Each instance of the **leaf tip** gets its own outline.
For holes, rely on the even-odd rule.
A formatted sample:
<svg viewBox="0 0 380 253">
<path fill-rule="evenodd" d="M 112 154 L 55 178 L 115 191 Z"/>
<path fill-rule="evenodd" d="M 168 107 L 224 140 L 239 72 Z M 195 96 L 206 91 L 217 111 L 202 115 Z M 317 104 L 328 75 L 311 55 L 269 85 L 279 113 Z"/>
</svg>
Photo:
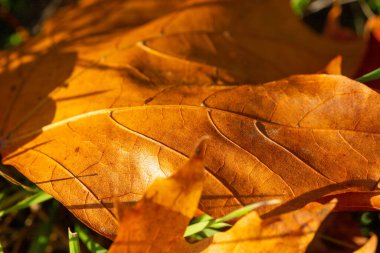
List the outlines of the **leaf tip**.
<svg viewBox="0 0 380 253">
<path fill-rule="evenodd" d="M 208 141 L 210 140 L 210 136 L 206 135 L 204 136 L 203 136 L 199 139 L 197 144 L 193 152 L 192 157 L 192 158 L 196 158 L 201 159 L 203 160 L 206 149 L 207 140 Z"/>
</svg>

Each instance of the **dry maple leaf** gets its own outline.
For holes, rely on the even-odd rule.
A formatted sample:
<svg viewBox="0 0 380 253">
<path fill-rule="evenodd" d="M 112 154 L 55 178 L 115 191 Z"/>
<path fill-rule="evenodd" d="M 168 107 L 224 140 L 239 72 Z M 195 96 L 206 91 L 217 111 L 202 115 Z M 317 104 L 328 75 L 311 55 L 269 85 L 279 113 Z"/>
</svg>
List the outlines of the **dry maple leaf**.
<svg viewBox="0 0 380 253">
<path fill-rule="evenodd" d="M 317 35 L 304 26 L 291 12 L 288 1 L 222 1 L 188 1 L 179 9 L 177 1 L 144 1 L 144 5 L 135 1 L 124 1 L 118 0 L 105 4 L 100 1 L 86 1 L 76 9 L 68 13 L 66 19 L 74 20 L 60 30 L 59 26 L 64 22 L 52 20 L 46 35 L 34 39 L 19 49 L 3 53 L 1 59 L 1 104 L 2 111 L 0 115 L 1 123 L 2 142 L 12 143 L 12 139 L 38 131 L 47 124 L 95 110 L 134 105 L 141 105 L 158 91 L 174 85 L 190 85 L 225 84 L 247 82 L 255 83 L 282 77 L 293 73 L 312 72 L 318 69 L 334 56 L 340 53 L 350 60 L 344 68 L 346 74 L 353 73 L 364 52 L 364 41 L 345 43 L 335 42 Z M 142 10 L 162 9 L 173 12 L 138 28 L 121 30 L 114 27 L 119 25 L 123 27 L 128 26 L 128 21 L 123 21 L 119 17 L 101 22 L 96 26 L 86 27 L 87 23 L 100 16 L 106 16 L 112 11 L 124 13 L 131 12 L 136 6 Z M 60 33 L 65 33 L 69 36 L 50 35 L 56 26 Z M 82 12 L 88 15 L 82 15 L 84 20 L 75 18 Z M 267 10 L 271 10 L 271 15 L 267 15 Z"/>
<path fill-rule="evenodd" d="M 157 105 L 103 110 L 68 119 L 45 127 L 41 134 L 4 158 L 4 162 L 13 165 L 40 187 L 51 194 L 88 225 L 102 234 L 111 237 L 115 234 L 117 225 L 111 200 L 116 196 L 122 201 L 137 201 L 156 176 L 168 176 L 187 160 L 197 139 L 207 134 L 211 139 L 205 152 L 206 178 L 203 195 L 200 204 L 202 210 L 219 216 L 246 204 L 267 199 L 280 198 L 284 201 L 292 200 L 278 208 L 272 214 L 296 209 L 311 201 L 327 196 L 331 198 L 335 196 L 342 198 L 343 205 L 338 207 L 345 210 L 379 208 L 377 185 L 380 176 L 378 155 L 380 151 L 379 129 L 380 95 L 362 84 L 339 75 L 301 75 L 261 85 L 243 85 L 215 92 L 203 100 L 203 106 L 178 105 Z M 166 101 L 166 93 L 162 92 L 151 103 Z M 171 89 L 168 97 L 174 97 Z"/>
<path fill-rule="evenodd" d="M 135 207 L 122 210 L 121 222 L 118 234 L 110 249 L 109 253 L 126 252 L 208 252 L 273 252 L 274 250 L 284 252 L 304 252 L 322 221 L 334 207 L 335 202 L 325 205 L 312 203 L 294 212 L 264 220 L 260 219 L 257 213 L 253 212 L 239 220 L 229 231 L 217 234 L 213 237 L 194 244 L 187 243 L 183 237 L 185 229 L 191 218 L 194 214 L 201 194 L 202 186 L 203 165 L 200 156 L 196 154 L 185 165 L 169 178 L 156 180 L 147 190 L 142 199 Z"/>
<path fill-rule="evenodd" d="M 111 237 L 115 234 L 116 222 L 111 205 L 114 194 L 110 187 L 114 184 L 122 201 L 137 201 L 155 177 L 169 175 L 186 160 L 195 138 L 204 133 L 214 135 L 215 141 L 206 160 L 209 171 L 207 176 L 206 195 L 200 204 L 204 210 L 221 214 L 244 204 L 281 195 L 285 201 L 323 187 L 327 188 L 305 195 L 299 205 L 337 190 L 333 187 L 344 188 L 353 180 L 363 180 L 360 188 L 370 189 L 378 179 L 375 169 L 379 162 L 366 153 L 371 168 L 366 178 L 366 170 L 357 168 L 361 156 L 349 148 L 348 144 L 339 139 L 345 150 L 339 150 L 338 156 L 352 156 L 348 161 L 347 175 L 342 171 L 333 176 L 334 158 L 330 164 L 319 164 L 315 172 L 294 155 L 267 140 L 255 127 L 260 125 L 260 115 L 247 115 L 239 109 L 234 111 L 211 104 L 214 100 L 205 98 L 226 87 L 217 85 L 265 80 L 297 72 L 309 72 L 318 69 L 332 56 L 340 53 L 353 59 L 345 69 L 352 73 L 364 47 L 363 42 L 343 44 L 326 39 L 311 32 L 290 13 L 287 1 L 204 1 L 190 2 L 184 7 L 135 29 L 110 31 L 102 36 L 98 34 L 76 40 L 49 40 L 49 36 L 34 39 L 18 50 L 3 53 L 0 80 L 0 147 L 5 163 L 11 164 L 64 204 L 78 217 L 99 232 Z M 319 98 L 326 98 L 326 93 L 320 88 L 315 95 L 313 85 L 320 86 L 322 76 L 317 76 L 316 84 L 313 77 L 303 95 L 296 92 L 283 99 L 282 109 L 288 115 L 302 115 L 313 108 L 302 108 L 303 96 L 309 97 L 317 106 Z M 244 149 L 224 136 L 219 128 L 220 124 L 236 135 L 237 129 L 246 129 L 237 138 L 239 142 L 255 136 L 269 145 L 266 150 L 251 155 L 250 148 L 257 148 L 254 143 Z M 339 102 L 338 117 L 356 117 L 356 113 L 345 108 L 363 109 L 376 118 L 377 98 L 373 98 L 364 109 L 357 104 Z M 344 85 L 353 81 L 339 77 L 345 90 L 355 98 L 362 92 L 371 93 L 359 84 Z M 369 143 L 368 136 L 364 139 L 368 147 L 378 150 L 377 127 L 370 124 L 368 132 L 354 132 L 355 136 L 373 133 L 373 143 Z M 108 109 L 134 105 L 142 105 L 146 102 L 157 103 L 164 101 L 172 106 L 139 107 L 128 109 Z M 262 95 L 262 99 L 251 103 L 257 107 L 273 104 L 270 96 Z M 225 98 L 242 107 L 239 101 L 240 91 L 235 86 L 236 94 Z M 288 112 L 285 105 L 289 100 L 300 106 Z M 285 159 L 271 165 L 271 156 Z M 336 140 L 328 133 L 327 142 Z M 208 106 L 198 106 L 204 99 Z M 222 121 L 216 123 L 208 118 L 215 118 Z M 191 108 L 177 104 L 197 105 Z M 282 91 L 268 90 L 275 95 Z M 103 220 L 110 220 L 105 228 Z M 268 8 L 272 10 L 271 15 L 267 15 Z M 303 139 L 301 132 L 297 139 Z"/>
</svg>

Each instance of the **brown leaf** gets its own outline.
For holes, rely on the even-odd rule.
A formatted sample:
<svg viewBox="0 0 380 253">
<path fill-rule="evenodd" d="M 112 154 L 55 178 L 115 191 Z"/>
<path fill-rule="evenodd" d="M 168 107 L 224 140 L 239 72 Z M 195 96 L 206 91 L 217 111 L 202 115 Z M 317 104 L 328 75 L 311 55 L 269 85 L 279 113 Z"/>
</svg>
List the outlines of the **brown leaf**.
<svg viewBox="0 0 380 253">
<path fill-rule="evenodd" d="M 141 105 L 160 90 L 177 85 L 215 85 L 248 82 L 257 83 L 284 77 L 290 74 L 313 72 L 319 69 L 335 55 L 342 54 L 344 58 L 350 59 L 342 69 L 345 74 L 354 73 L 363 54 L 365 45 L 364 41 L 345 43 L 331 41 L 312 32 L 301 23 L 291 12 L 288 1 L 269 0 L 264 3 L 257 1 L 190 1 L 177 10 L 177 1 L 145 1 L 143 6 L 140 1 L 114 1 L 105 4 L 100 1 L 87 1 L 65 15 L 65 19 L 77 22 L 63 22 L 60 18 L 63 14 L 58 15 L 57 21 L 52 22 L 57 28 L 49 28 L 44 36 L 35 38 L 18 50 L 2 54 L 1 83 L 7 84 L 1 87 L 1 119 L 2 142 L 12 142 L 11 138 L 17 138 L 38 131 L 47 124 L 95 110 L 134 105 Z M 130 16 L 135 8 L 159 15 L 176 10 L 160 18 L 134 29 L 116 29 L 122 27 L 129 26 L 124 17 Z M 113 19 L 108 19 L 93 26 L 87 25 L 101 16 L 108 16 L 110 12 L 119 14 Z M 142 17 L 141 24 L 153 17 Z M 161 9 L 156 14 L 152 10 Z M 269 9 L 272 15 L 267 15 Z"/>
<path fill-rule="evenodd" d="M 368 239 L 368 238 L 362 235 L 362 228 L 359 221 L 353 212 L 335 212 L 328 216 L 324 221 L 319 228 L 317 233 L 315 237 L 311 243 L 308 248 L 308 252 L 319 253 L 331 252 L 332 253 L 351 253 L 353 249 L 357 249 L 365 243 Z"/>
<path fill-rule="evenodd" d="M 336 200 L 330 203 L 325 205 L 315 203 L 311 203 L 304 207 L 296 211 L 264 220 L 260 219 L 255 211 L 242 218 L 228 231 L 223 233 L 219 233 L 214 236 L 211 244 L 207 249 L 201 252 L 207 253 L 218 252 L 222 253 L 233 252 L 288 252 L 305 252 L 309 244 L 313 238 L 320 224 L 335 206 Z"/>
<path fill-rule="evenodd" d="M 327 64 L 325 68 L 318 72 L 318 73 L 325 74 L 338 75 L 342 75 L 342 57 L 339 55 L 334 58 Z"/>
<path fill-rule="evenodd" d="M 173 175 L 166 179 L 157 179 L 149 187 L 142 198 L 134 208 L 125 208 L 122 215 L 120 227 L 116 238 L 109 251 L 110 253 L 125 252 L 189 252 L 190 246 L 185 240 L 183 236 L 185 230 L 191 219 L 195 214 L 202 190 L 204 172 L 202 162 L 203 144 L 198 147 L 195 155 L 191 157 L 189 161 Z"/>
<path fill-rule="evenodd" d="M 234 146 L 258 158 L 260 163 L 268 167 L 284 180 L 293 191 L 289 195 L 300 196 L 281 207 L 278 211 L 293 209 L 301 202 L 305 204 L 307 199 L 318 197 L 325 202 L 339 195 L 340 200 L 337 209 L 342 210 L 360 210 L 379 207 L 378 188 L 377 184 L 379 177 L 377 170 L 379 163 L 377 157 L 370 155 L 376 153 L 379 148 L 379 143 L 377 131 L 378 126 L 379 108 L 375 105 L 380 98 L 377 93 L 358 83 L 339 76 L 313 75 L 315 76 L 296 76 L 283 80 L 266 84 L 260 87 L 241 86 L 216 92 L 203 101 L 204 106 L 235 113 L 259 120 L 251 126 L 245 126 L 238 120 L 234 121 L 230 119 L 214 120 L 213 123 L 218 133 Z M 241 180 L 231 189 L 238 189 L 240 196 L 249 191 L 248 186 L 244 191 L 242 186 L 247 184 L 243 176 L 232 176 Z M 164 93 L 151 103 L 161 104 L 161 100 L 166 102 Z M 244 132 L 250 133 L 251 138 L 244 137 Z M 375 173 L 372 181 L 366 176 Z M 253 134 L 251 129 L 255 129 L 259 134 Z M 282 168 L 281 164 L 287 164 L 287 168 Z M 264 193 L 255 188 L 257 194 Z M 225 171 L 229 165 L 223 164 Z M 365 170 L 362 164 L 367 164 Z M 217 115 L 213 111 L 210 115 Z M 364 177 L 359 177 L 362 172 Z M 291 154 L 291 160 L 287 154 Z M 220 126 L 226 124 L 231 126 Z M 213 168 L 212 164 L 207 166 Z M 299 189 L 302 193 L 298 194 Z"/>
<path fill-rule="evenodd" d="M 133 208 L 125 208 L 117 236 L 110 249 L 110 253 L 125 252 L 221 252 L 271 252 L 279 250 L 287 252 L 304 252 L 322 221 L 334 207 L 336 201 L 324 206 L 316 203 L 312 203 L 294 212 L 264 220 L 260 219 L 256 212 L 252 212 L 238 221 L 229 231 L 217 234 L 212 238 L 207 239 L 195 244 L 188 244 L 183 237 L 185 229 L 196 209 L 201 194 L 203 169 L 202 162 L 196 155 L 190 159 L 185 166 L 180 169 L 172 176 L 167 179 L 157 179 L 148 189 L 141 201 Z"/>
<path fill-rule="evenodd" d="M 376 235 L 374 233 L 369 240 L 359 249 L 354 252 L 355 253 L 375 253 L 377 248 L 378 239 Z"/>
<path fill-rule="evenodd" d="M 4 161 L 15 166 L 25 175 L 64 204 L 74 214 L 100 233 L 110 237 L 114 236 L 117 224 L 112 207 L 112 200 L 115 195 L 122 201 L 135 201 L 141 198 L 147 187 L 157 176 L 169 176 L 186 161 L 196 140 L 207 134 L 211 139 L 205 152 L 206 180 L 200 206 L 203 210 L 218 216 L 249 203 L 276 198 L 286 201 L 292 200 L 273 211 L 271 215 L 297 209 L 309 202 L 326 197 L 342 197 L 344 205 L 340 209 L 364 209 L 379 208 L 377 185 L 380 175 L 378 154 L 380 150 L 379 131 L 379 94 L 359 83 L 342 76 L 326 75 L 301 75 L 261 85 L 243 85 L 215 92 L 203 101 L 203 106 L 169 105 L 156 105 L 96 111 L 62 121 L 45 127 L 42 133 L 27 144 L 5 157 Z M 151 102 L 167 101 L 164 92 Z"/>
<path fill-rule="evenodd" d="M 224 90 L 223 84 L 232 84 L 247 81 L 254 83 L 299 72 L 313 72 L 338 53 L 353 60 L 342 68 L 348 73 L 352 72 L 364 49 L 364 42 L 341 44 L 316 35 L 293 16 L 286 1 L 204 1 L 191 1 L 177 10 L 175 0 L 173 12 L 134 29 L 107 29 L 101 24 L 87 31 L 86 25 L 93 17 L 106 16 L 111 11 L 97 2 L 86 1 L 83 6 L 69 13 L 67 19 L 75 19 L 80 11 L 87 11 L 89 19 L 84 18 L 57 31 L 52 28 L 45 36 L 33 39 L 18 50 L 2 53 L 0 83 L 0 147 L 5 163 L 11 164 L 64 204 L 82 220 L 101 233 L 112 237 L 115 233 L 116 222 L 112 208 L 113 186 L 117 189 L 119 198 L 124 201 L 137 201 L 155 177 L 169 175 L 186 160 L 195 137 L 206 132 L 215 138 L 207 163 L 209 171 L 202 208 L 210 212 L 221 214 L 242 205 L 281 194 L 285 201 L 322 187 L 328 188 L 306 196 L 299 206 L 332 190 L 329 186 L 339 177 L 338 188 L 346 188 L 341 182 L 350 182 L 357 179 L 364 180 L 362 188 L 369 189 L 378 178 L 374 169 L 369 169 L 368 176 L 356 167 L 362 157 L 341 139 L 328 136 L 326 145 L 331 149 L 336 148 L 328 142 L 338 140 L 338 144 L 346 148 L 333 158 L 325 159 L 331 163 L 321 163 L 328 151 L 315 161 L 319 174 L 291 153 L 274 144 L 261 133 L 261 114 L 269 114 L 269 110 L 274 112 L 272 98 L 265 95 L 267 88 L 234 87 L 224 95 L 235 111 L 230 112 L 229 105 L 214 103 L 218 90 Z M 288 98 L 278 89 L 268 89 L 269 94 L 284 96 L 279 108 L 292 117 L 302 115 L 319 103 L 318 97 L 328 99 L 323 89 L 315 90 L 309 87 L 304 96 L 312 101 L 305 109 L 301 105 L 304 98 L 295 91 L 290 97 L 296 101 L 295 108 L 286 109 Z M 246 108 L 268 106 L 256 115 L 247 115 L 240 100 L 241 90 L 258 89 L 259 99 Z M 330 171 L 336 165 L 335 158 L 353 154 L 348 168 L 354 171 L 341 178 L 342 171 L 335 176 Z M 355 110 L 369 110 L 375 102 L 367 101 L 368 109 L 352 103 L 353 111 L 344 109 L 347 103 L 342 101 L 337 116 L 344 118 L 357 116 Z M 114 1 L 108 6 L 128 12 L 139 3 L 134 1 L 119 8 L 124 1 Z M 108 109 L 159 102 L 176 106 L 143 107 L 128 109 Z M 255 142 L 243 147 L 238 144 L 250 138 L 257 138 L 267 145 L 262 151 Z M 362 141 L 376 149 L 378 145 L 376 131 L 373 144 L 369 135 Z M 230 141 L 221 130 L 219 124 L 226 128 L 238 140 Z M 140 7 L 149 10 L 160 7 L 163 1 Z M 110 24 L 127 25 L 119 15 Z M 379 166 L 370 153 L 368 160 L 371 168 Z M 377 111 L 362 117 L 371 121 Z M 248 136 L 239 133 L 238 128 L 244 129 Z M 272 165 L 272 157 L 282 158 Z M 353 85 L 344 89 L 350 94 Z M 181 106 L 177 104 L 198 105 L 194 107 Z M 172 9 L 169 3 L 163 13 Z M 139 20 L 144 23 L 154 16 Z M 198 106 L 204 99 L 206 107 Z M 318 76 L 317 87 L 323 82 Z M 296 174 L 304 179 L 299 183 Z M 314 159 L 305 154 L 305 160 Z M 358 86 L 359 94 L 363 88 Z"/>
<path fill-rule="evenodd" d="M 44 23 L 43 33 L 56 43 L 59 41 L 73 41 L 78 40 L 92 36 L 104 36 L 105 34 L 114 32 L 118 30 L 123 30 L 130 29 L 142 25 L 151 20 L 157 18 L 178 8 L 186 2 L 191 1 L 175 0 L 146 0 L 142 1 L 136 0 L 110 0 L 106 1 L 98 0 L 83 0 L 78 3 L 63 8 L 55 15 Z"/>
</svg>

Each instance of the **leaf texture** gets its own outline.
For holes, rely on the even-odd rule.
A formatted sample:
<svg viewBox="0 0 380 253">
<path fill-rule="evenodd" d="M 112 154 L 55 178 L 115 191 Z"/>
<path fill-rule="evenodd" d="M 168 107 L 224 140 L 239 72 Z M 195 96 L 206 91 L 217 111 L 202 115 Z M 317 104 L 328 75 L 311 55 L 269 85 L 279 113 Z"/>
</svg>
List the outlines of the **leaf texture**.
<svg viewBox="0 0 380 253">
<path fill-rule="evenodd" d="M 221 1 L 202 0 L 204 1 L 189 1 L 177 8 L 177 1 L 150 1 L 140 6 L 137 1 L 115 1 L 105 4 L 100 1 L 86 1 L 65 18 L 76 22 L 51 21 L 51 28 L 46 28 L 46 34 L 27 43 L 20 49 L 3 53 L 1 59 L 2 73 L 0 80 L 4 84 L 1 89 L 2 112 L 0 113 L 2 142 L 39 130 L 47 124 L 95 110 L 134 105 L 143 105 L 145 101 L 161 90 L 176 85 L 218 85 L 244 83 L 258 83 L 285 77 L 290 74 L 314 72 L 318 70 L 337 54 L 342 54 L 344 58 L 350 59 L 342 69 L 345 74 L 354 73 L 364 53 L 365 42 L 360 40 L 348 43 L 336 42 L 313 33 L 300 22 L 291 12 L 288 1 Z M 136 27 L 119 17 L 129 16 L 135 7 L 143 12 L 156 13 L 151 10 L 167 10 L 168 14 L 145 24 L 152 17 L 142 18 L 143 25 Z M 85 26 L 100 16 L 107 16 L 112 10 L 120 14 L 115 19 L 99 22 L 99 26 Z M 78 20 L 78 13 L 89 13 Z M 267 9 L 274 13 L 267 15 Z M 117 29 L 118 25 L 127 29 Z M 268 24 L 264 27 L 258 24 Z M 68 33 L 62 36 L 58 33 Z"/>
<path fill-rule="evenodd" d="M 227 1 L 197 0 L 179 4 L 175 1 L 157 1 L 141 5 L 136 1 L 112 1 L 106 6 L 97 1 L 85 1 L 76 9 L 72 9 L 66 18 L 77 22 L 62 22 L 62 30 L 53 18 L 42 36 L 34 38 L 19 49 L 0 54 L 0 147 L 4 163 L 11 164 L 30 179 L 69 208 L 77 217 L 102 234 L 113 238 L 117 225 L 111 200 L 116 196 L 122 201 L 138 201 L 156 176 L 169 176 L 186 161 L 197 138 L 208 134 L 212 139 L 205 160 L 207 171 L 204 195 L 201 202 L 201 209 L 214 214 L 222 214 L 245 204 L 275 197 L 296 202 L 283 207 L 278 212 L 297 208 L 312 200 L 353 191 L 362 191 L 367 198 L 361 198 L 361 208 L 377 207 L 376 198 L 369 198 L 379 178 L 378 95 L 371 90 L 344 77 L 324 75 L 300 76 L 262 85 L 257 84 L 294 73 L 313 72 L 319 69 L 337 53 L 351 59 L 343 68 L 343 73 L 353 73 L 364 52 L 365 42 L 360 40 L 343 44 L 320 36 L 312 32 L 292 15 L 288 1 Z M 91 28 L 86 25 L 98 16 L 108 16 L 112 9 L 121 11 L 119 16 Z M 135 19 L 124 20 L 122 13 L 128 13 L 135 8 L 151 13 L 158 8 L 160 12 Z M 351 201 L 346 208 L 355 207 L 355 201 Z M 79 13 L 91 15 L 76 19 Z M 232 86 L 245 82 L 253 85 Z M 274 12 L 267 16 L 268 9 Z"/>
<path fill-rule="evenodd" d="M 309 244 L 313 238 L 320 224 L 326 217 L 329 213 L 335 207 L 336 200 L 328 204 L 322 205 L 315 203 L 311 203 L 296 211 L 266 219 L 260 219 L 257 213 L 253 212 L 242 218 L 227 232 L 216 234 L 213 238 L 212 243 L 201 253 L 234 252 L 253 252 L 251 253 L 262 252 L 260 253 L 279 251 L 288 253 L 295 252 L 305 252 Z"/>
<path fill-rule="evenodd" d="M 121 213 L 121 224 L 116 238 L 110 249 L 110 253 L 125 252 L 192 252 L 191 245 L 186 242 L 183 236 L 187 225 L 195 214 L 202 190 L 204 171 L 202 161 L 203 143 L 197 149 L 195 153 L 186 164 L 170 177 L 166 179 L 157 179 L 149 187 L 140 201 L 132 208 L 120 207 Z"/>
<path fill-rule="evenodd" d="M 190 252 L 194 253 L 199 252 L 271 252 L 279 250 L 283 252 L 304 252 L 312 239 L 320 224 L 334 207 L 336 200 L 324 205 L 312 203 L 294 212 L 271 218 L 262 220 L 256 212 L 252 212 L 239 220 L 229 231 L 217 234 L 213 237 L 194 244 L 187 243 L 183 237 L 184 230 L 194 214 L 201 194 L 203 169 L 201 157 L 197 155 L 192 157 L 189 161 L 172 176 L 166 179 L 157 179 L 147 190 L 142 199 L 132 208 L 125 207 L 121 209 L 123 214 L 121 219 L 120 228 L 116 238 L 110 249 L 110 253 L 125 252 Z M 198 149 L 202 154 L 201 145 Z"/>
<path fill-rule="evenodd" d="M 250 85 L 238 86 L 215 92 L 204 100 L 202 106 L 186 105 L 153 105 L 97 111 L 71 118 L 48 126 L 32 141 L 5 157 L 4 162 L 14 165 L 25 175 L 64 204 L 77 216 L 102 233 L 110 236 L 114 235 L 116 223 L 111 205 L 113 197 L 118 196 L 121 201 L 136 201 L 141 197 L 149 184 L 158 176 L 168 176 L 187 160 L 197 139 L 206 135 L 211 136 L 205 152 L 206 179 L 200 208 L 215 215 L 224 214 L 240 206 L 267 199 L 280 198 L 284 201 L 291 201 L 271 211 L 271 215 L 297 209 L 309 202 L 326 197 L 339 196 L 346 200 L 342 209 L 365 209 L 378 208 L 377 185 L 379 178 L 379 157 L 380 146 L 379 135 L 380 95 L 367 87 L 345 77 L 321 74 L 296 76 L 262 85 Z M 166 101 L 163 92 L 154 102 Z M 114 223 L 108 222 L 104 225 L 106 217 Z"/>
</svg>

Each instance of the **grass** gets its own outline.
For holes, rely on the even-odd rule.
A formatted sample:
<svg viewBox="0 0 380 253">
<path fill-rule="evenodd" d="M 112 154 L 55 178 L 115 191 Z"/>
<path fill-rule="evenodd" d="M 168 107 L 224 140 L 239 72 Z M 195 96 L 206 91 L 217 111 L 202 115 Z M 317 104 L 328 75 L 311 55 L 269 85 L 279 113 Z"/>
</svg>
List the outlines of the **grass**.
<svg viewBox="0 0 380 253">
<path fill-rule="evenodd" d="M 40 190 L 39 191 L 31 196 L 25 198 L 21 200 L 15 204 L 5 209 L 0 211 L 0 217 L 1 217 L 9 213 L 20 210 L 26 208 L 28 208 L 34 205 L 39 204 L 48 200 L 52 199 L 52 197 L 48 194 Z M 20 192 L 20 194 L 21 196 L 25 194 L 21 194 L 24 192 Z"/>
<path fill-rule="evenodd" d="M 80 248 L 79 239 L 78 233 L 74 232 L 71 232 L 70 228 L 68 229 L 69 245 L 69 252 L 72 253 L 79 253 L 81 252 Z"/>
<path fill-rule="evenodd" d="M 191 221 L 184 234 L 184 237 L 190 237 L 194 240 L 201 240 L 208 237 L 212 236 L 217 233 L 232 226 L 227 222 L 241 217 L 245 215 L 253 210 L 266 205 L 271 205 L 278 204 L 282 201 L 273 199 L 273 200 L 264 201 L 251 204 L 236 210 L 220 218 L 214 218 L 206 214 L 200 216 L 195 218 Z"/>
<path fill-rule="evenodd" d="M 377 69 L 372 71 L 356 79 L 358 81 L 364 83 L 372 81 L 379 79 L 380 79 L 380 68 Z"/>
<path fill-rule="evenodd" d="M 78 233 L 79 238 L 80 240 L 86 247 L 91 253 L 105 253 L 108 251 L 104 248 L 93 239 L 89 234 L 89 230 L 85 228 L 78 224 L 75 224 L 75 232 Z"/>
</svg>

